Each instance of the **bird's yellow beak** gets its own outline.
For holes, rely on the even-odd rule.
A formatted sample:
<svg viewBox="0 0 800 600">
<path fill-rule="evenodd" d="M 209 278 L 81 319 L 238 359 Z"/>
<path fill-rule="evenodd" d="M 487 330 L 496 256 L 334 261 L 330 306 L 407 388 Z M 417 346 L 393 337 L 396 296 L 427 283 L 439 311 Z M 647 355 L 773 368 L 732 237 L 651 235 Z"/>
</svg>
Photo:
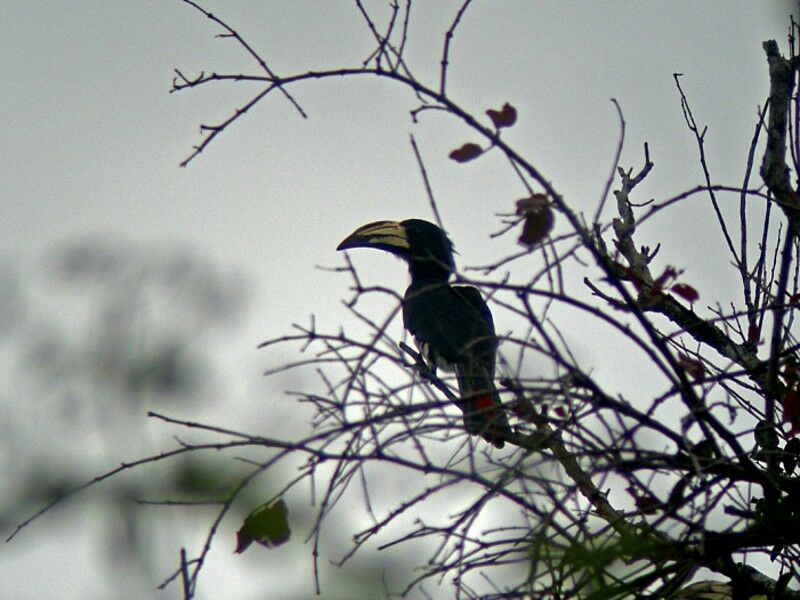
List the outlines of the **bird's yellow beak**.
<svg viewBox="0 0 800 600">
<path fill-rule="evenodd" d="M 411 250 L 406 229 L 401 223 L 393 221 L 377 221 L 361 226 L 348 236 L 337 246 L 337 250 L 343 250 L 360 247 L 381 249 L 395 253 L 405 253 Z"/>
</svg>

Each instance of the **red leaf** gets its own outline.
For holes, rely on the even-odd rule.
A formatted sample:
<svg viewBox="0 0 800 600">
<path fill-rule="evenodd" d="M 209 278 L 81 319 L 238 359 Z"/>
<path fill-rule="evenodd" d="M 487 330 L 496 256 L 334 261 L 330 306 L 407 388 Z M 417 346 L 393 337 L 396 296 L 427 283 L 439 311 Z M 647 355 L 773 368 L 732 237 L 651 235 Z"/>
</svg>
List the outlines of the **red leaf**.
<svg viewBox="0 0 800 600">
<path fill-rule="evenodd" d="M 679 284 L 672 285 L 671 291 L 688 301 L 691 305 L 699 299 L 699 294 L 696 289 L 691 286 L 687 284 Z"/>
<path fill-rule="evenodd" d="M 792 294 L 789 299 L 789 303 L 792 304 L 797 304 L 800 300 L 800 294 L 795 293 L 797 294 Z"/>
<path fill-rule="evenodd" d="M 665 269 L 663 273 L 655 280 L 653 285 L 654 291 L 659 292 L 667 285 L 669 281 L 674 280 L 679 274 L 675 268 L 668 265 Z"/>
<path fill-rule="evenodd" d="M 694 379 L 699 381 L 705 378 L 705 368 L 703 364 L 700 360 L 687 356 L 683 354 L 679 354 L 678 359 L 678 363 L 684 370 L 684 371 Z"/>
<path fill-rule="evenodd" d="M 747 341 L 751 343 L 757 343 L 760 339 L 760 328 L 756 323 L 749 325 L 748 332 Z"/>
<path fill-rule="evenodd" d="M 788 435 L 793 436 L 800 432 L 800 392 L 796 389 L 789 389 L 784 396 L 782 403 L 783 409 L 783 420 L 791 425 Z"/>
<path fill-rule="evenodd" d="M 516 214 L 525 216 L 522 232 L 518 240 L 521 245 L 533 246 L 543 241 L 553 227 L 554 218 L 552 210 L 545 194 L 536 194 L 516 201 Z"/>
<path fill-rule="evenodd" d="M 460 163 L 464 163 L 473 160 L 482 154 L 483 150 L 479 145 L 472 143 L 466 143 L 459 148 L 454 150 L 449 154 L 449 158 Z"/>
<path fill-rule="evenodd" d="M 486 112 L 496 129 L 499 129 L 513 126 L 517 119 L 517 112 L 515 108 L 508 103 L 505 103 L 500 111 L 489 109 Z"/>
<path fill-rule="evenodd" d="M 537 212 L 543 207 L 548 205 L 546 194 L 536 193 L 531 196 L 520 199 L 516 201 L 516 214 L 521 216 Z"/>
<path fill-rule="evenodd" d="M 555 414 L 561 418 L 565 418 L 566 416 L 566 412 L 563 406 L 556 406 L 554 409 Z"/>
</svg>

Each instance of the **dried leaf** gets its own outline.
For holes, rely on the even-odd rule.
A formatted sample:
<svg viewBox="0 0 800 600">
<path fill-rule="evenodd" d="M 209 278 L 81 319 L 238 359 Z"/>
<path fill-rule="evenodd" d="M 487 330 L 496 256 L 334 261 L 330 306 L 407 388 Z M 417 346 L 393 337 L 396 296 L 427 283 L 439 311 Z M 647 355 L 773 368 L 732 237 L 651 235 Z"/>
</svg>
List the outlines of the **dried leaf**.
<svg viewBox="0 0 800 600">
<path fill-rule="evenodd" d="M 703 363 L 699 360 L 680 353 L 677 362 L 689 376 L 698 381 L 703 380 L 706 372 Z"/>
<path fill-rule="evenodd" d="M 699 294 L 694 287 L 687 284 L 678 283 L 672 286 L 671 291 L 688 301 L 691 305 L 699 299 Z"/>
<path fill-rule="evenodd" d="M 667 286 L 669 282 L 675 279 L 680 274 L 673 266 L 668 265 L 662 273 L 654 282 L 653 286 L 656 292 L 660 292 Z"/>
<path fill-rule="evenodd" d="M 542 242 L 547 236 L 552 229 L 554 221 L 554 215 L 549 203 L 545 194 L 536 194 L 516 201 L 516 214 L 525 217 L 522 232 L 518 240 L 520 244 L 532 247 Z"/>
<path fill-rule="evenodd" d="M 290 537 L 290 530 L 288 522 L 288 509 L 284 500 L 280 499 L 270 504 L 261 506 L 252 511 L 245 519 L 241 528 L 237 533 L 237 545 L 235 553 L 243 553 L 254 541 L 266 547 L 274 547 L 285 543 Z"/>
<path fill-rule="evenodd" d="M 449 154 L 449 158 L 457 162 L 462 163 L 468 162 L 475 159 L 483 153 L 483 149 L 479 145 L 472 143 L 466 143 L 459 148 L 454 150 Z"/>
<path fill-rule="evenodd" d="M 790 388 L 785 394 L 782 401 L 783 413 L 783 420 L 791 425 L 788 436 L 793 436 L 800 432 L 800 391 L 794 388 Z"/>
<path fill-rule="evenodd" d="M 517 111 L 511 104 L 505 103 L 499 111 L 491 109 L 488 109 L 486 112 L 496 129 L 506 128 L 512 126 L 516 123 L 517 117 Z"/>
</svg>

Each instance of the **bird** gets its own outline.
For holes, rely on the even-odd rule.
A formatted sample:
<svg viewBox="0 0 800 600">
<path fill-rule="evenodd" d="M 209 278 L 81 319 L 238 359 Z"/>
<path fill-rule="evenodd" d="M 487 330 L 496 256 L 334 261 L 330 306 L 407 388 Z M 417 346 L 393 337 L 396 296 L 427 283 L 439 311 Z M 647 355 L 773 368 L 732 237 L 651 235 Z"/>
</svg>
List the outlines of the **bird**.
<svg viewBox="0 0 800 600">
<path fill-rule="evenodd" d="M 455 272 L 453 245 L 444 230 L 429 221 L 418 219 L 408 219 L 399 222 L 386 220 L 368 223 L 356 229 L 337 246 L 338 251 L 360 248 L 373 248 L 388 252 L 404 260 L 408 264 L 411 280 L 402 300 L 403 326 L 413 337 L 423 359 L 433 373 L 438 368 L 455 372 L 460 395 L 456 404 L 462 412 L 466 431 L 479 436 L 501 449 L 512 433 L 494 382 L 495 364 L 498 342 L 490 309 L 477 288 L 466 285 L 451 285 L 449 281 Z"/>
</svg>

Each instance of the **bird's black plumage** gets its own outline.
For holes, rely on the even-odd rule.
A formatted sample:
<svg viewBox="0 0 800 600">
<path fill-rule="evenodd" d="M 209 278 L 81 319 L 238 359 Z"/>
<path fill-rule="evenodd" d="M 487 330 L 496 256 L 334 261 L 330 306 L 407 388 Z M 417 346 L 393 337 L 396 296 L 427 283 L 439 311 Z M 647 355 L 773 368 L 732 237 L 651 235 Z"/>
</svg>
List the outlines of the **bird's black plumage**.
<svg viewBox="0 0 800 600">
<path fill-rule="evenodd" d="M 461 395 L 458 406 L 464 413 L 465 426 L 472 434 L 479 434 L 500 448 L 511 431 L 494 385 L 494 375 L 497 340 L 490 310 L 477 289 L 471 286 L 452 286 L 448 282 L 455 269 L 452 244 L 444 231 L 432 223 L 417 218 L 400 222 L 381 221 L 365 225 L 357 229 L 338 246 L 338 250 L 360 247 L 378 248 L 396 254 L 408 263 L 412 281 L 403 297 L 403 318 L 405 327 L 413 336 L 422 354 L 432 367 L 443 367 L 455 370 Z"/>
</svg>

